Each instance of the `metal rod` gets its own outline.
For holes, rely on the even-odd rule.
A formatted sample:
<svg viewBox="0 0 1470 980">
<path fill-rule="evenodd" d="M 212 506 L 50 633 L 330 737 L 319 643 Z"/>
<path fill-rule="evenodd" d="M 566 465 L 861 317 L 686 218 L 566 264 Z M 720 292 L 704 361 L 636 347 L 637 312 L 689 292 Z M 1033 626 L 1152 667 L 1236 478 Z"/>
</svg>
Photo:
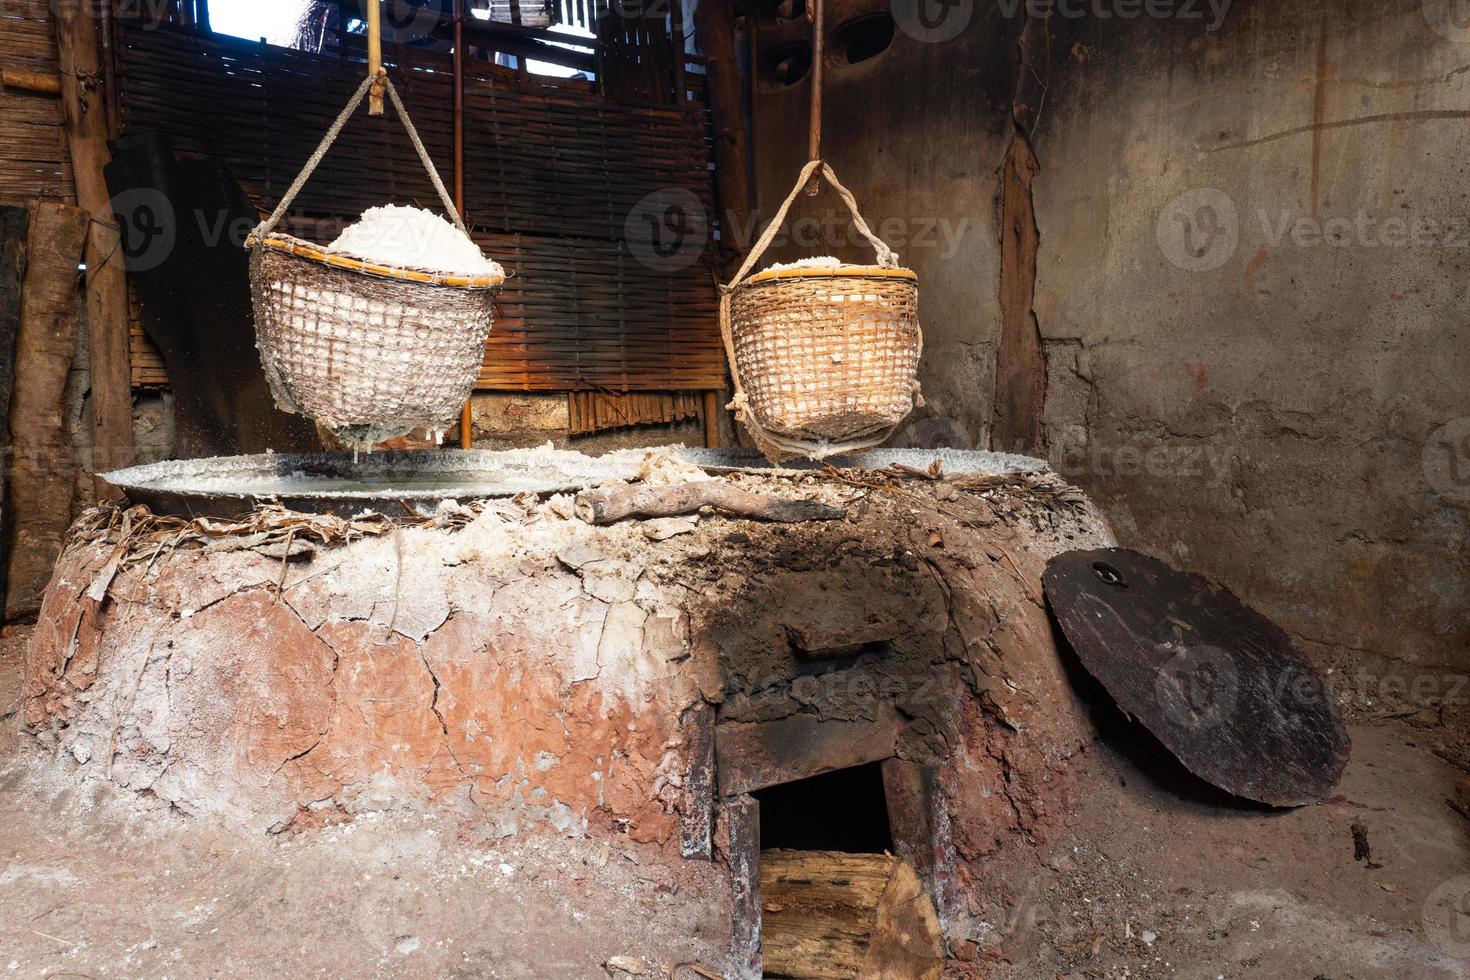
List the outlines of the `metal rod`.
<svg viewBox="0 0 1470 980">
<path fill-rule="evenodd" d="M 465 76 L 465 0 L 453 0 L 453 60 L 454 202 L 460 217 L 466 228 L 470 228 L 465 201 Z M 463 449 L 473 449 L 473 394 L 463 407 L 460 420 L 460 444 Z"/>
</svg>

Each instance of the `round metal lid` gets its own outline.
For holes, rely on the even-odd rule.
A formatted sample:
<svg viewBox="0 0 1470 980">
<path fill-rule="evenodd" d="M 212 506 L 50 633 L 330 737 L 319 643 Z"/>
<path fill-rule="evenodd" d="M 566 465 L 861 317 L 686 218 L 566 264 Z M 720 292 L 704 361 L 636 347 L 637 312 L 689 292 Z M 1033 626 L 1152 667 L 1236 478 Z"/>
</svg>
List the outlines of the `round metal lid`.
<svg viewBox="0 0 1470 980">
<path fill-rule="evenodd" d="M 1051 561 L 1043 578 L 1046 598 L 1064 634 L 1082 662 L 1128 715 L 1145 725 L 1192 773 L 1239 797 L 1278 806 L 1298 806 L 1324 798 L 1334 789 L 1348 761 L 1349 739 L 1338 711 L 1312 664 L 1294 648 L 1283 630 L 1220 586 L 1131 550 L 1106 549 L 1065 553 Z"/>
</svg>

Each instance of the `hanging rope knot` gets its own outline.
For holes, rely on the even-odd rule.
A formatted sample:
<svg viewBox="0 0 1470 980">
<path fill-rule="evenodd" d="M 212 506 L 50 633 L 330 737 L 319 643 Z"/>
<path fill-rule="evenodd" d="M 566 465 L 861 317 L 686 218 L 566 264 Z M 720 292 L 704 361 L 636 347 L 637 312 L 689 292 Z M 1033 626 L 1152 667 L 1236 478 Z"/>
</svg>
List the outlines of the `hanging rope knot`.
<svg viewBox="0 0 1470 980">
<path fill-rule="evenodd" d="M 726 409 L 735 413 L 737 420 L 743 422 L 746 420 L 749 408 L 749 401 L 747 395 L 742 391 L 736 393 L 731 402 L 727 404 Z"/>
<path fill-rule="evenodd" d="M 926 406 L 926 401 L 923 395 L 921 382 L 915 380 L 913 387 L 914 408 L 922 408 Z"/>
</svg>

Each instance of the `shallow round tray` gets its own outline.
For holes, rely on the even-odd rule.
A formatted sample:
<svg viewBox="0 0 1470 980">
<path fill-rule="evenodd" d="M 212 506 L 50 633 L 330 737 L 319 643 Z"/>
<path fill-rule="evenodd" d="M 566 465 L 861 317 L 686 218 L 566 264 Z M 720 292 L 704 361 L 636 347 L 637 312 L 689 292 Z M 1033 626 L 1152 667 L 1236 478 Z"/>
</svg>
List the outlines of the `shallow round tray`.
<svg viewBox="0 0 1470 980">
<path fill-rule="evenodd" d="M 441 501 L 508 497 L 527 492 L 542 495 L 574 491 L 610 480 L 627 480 L 636 476 L 638 457 L 594 459 L 578 453 L 541 449 L 517 451 L 429 451 L 366 453 L 272 454 L 163 462 L 102 475 L 132 503 L 146 506 L 155 513 L 182 516 L 230 517 L 249 512 L 259 503 L 273 500 L 295 511 L 348 516 L 371 510 L 390 515 L 429 512 Z"/>
<path fill-rule="evenodd" d="M 624 450 L 599 457 L 542 448 L 510 451 L 456 450 L 362 454 L 269 454 L 154 463 L 102 475 L 134 505 L 142 505 L 163 516 L 228 518 L 247 513 L 262 502 L 273 501 L 295 511 L 349 516 L 371 510 L 391 516 L 407 512 L 428 514 L 442 501 L 508 497 L 523 493 L 545 495 L 574 492 L 610 481 L 635 480 L 646 449 Z M 939 459 L 946 473 L 996 474 L 1046 470 L 1045 462 L 1021 456 L 949 450 L 880 450 L 827 461 L 843 468 L 885 469 L 895 463 L 923 470 Z M 808 471 L 822 468 L 820 463 L 797 461 L 774 466 L 757 452 L 739 450 L 675 449 L 679 456 L 712 473 Z"/>
</svg>

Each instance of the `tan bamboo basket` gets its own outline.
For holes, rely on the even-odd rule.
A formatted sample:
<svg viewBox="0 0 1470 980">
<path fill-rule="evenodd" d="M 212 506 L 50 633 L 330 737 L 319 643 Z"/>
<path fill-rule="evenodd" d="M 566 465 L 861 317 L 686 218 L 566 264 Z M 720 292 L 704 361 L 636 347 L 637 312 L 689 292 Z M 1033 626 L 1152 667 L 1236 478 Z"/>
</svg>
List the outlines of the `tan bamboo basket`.
<svg viewBox="0 0 1470 980">
<path fill-rule="evenodd" d="M 314 418 L 351 442 L 370 444 L 423 427 L 433 429 L 458 416 L 478 377 L 492 323 L 495 291 L 504 279 L 498 276 L 464 277 L 411 268 L 390 268 L 327 252 L 319 246 L 273 231 L 370 87 L 372 76 L 368 77 L 272 215 L 246 239 L 251 253 L 251 280 L 258 349 L 276 402 L 282 410 Z M 461 233 L 467 232 L 390 81 L 386 88 L 445 206 Z"/>
<path fill-rule="evenodd" d="M 722 288 L 721 323 L 736 394 L 731 406 L 764 454 L 774 461 L 795 457 L 820 459 L 881 446 L 922 399 L 917 379 L 922 350 L 917 274 L 898 265 L 895 254 L 869 230 L 853 199 L 826 164 L 813 160 L 732 283 Z M 798 193 L 818 171 L 849 205 L 856 226 L 878 253 L 878 264 L 788 268 L 746 276 L 770 244 Z"/>
</svg>

